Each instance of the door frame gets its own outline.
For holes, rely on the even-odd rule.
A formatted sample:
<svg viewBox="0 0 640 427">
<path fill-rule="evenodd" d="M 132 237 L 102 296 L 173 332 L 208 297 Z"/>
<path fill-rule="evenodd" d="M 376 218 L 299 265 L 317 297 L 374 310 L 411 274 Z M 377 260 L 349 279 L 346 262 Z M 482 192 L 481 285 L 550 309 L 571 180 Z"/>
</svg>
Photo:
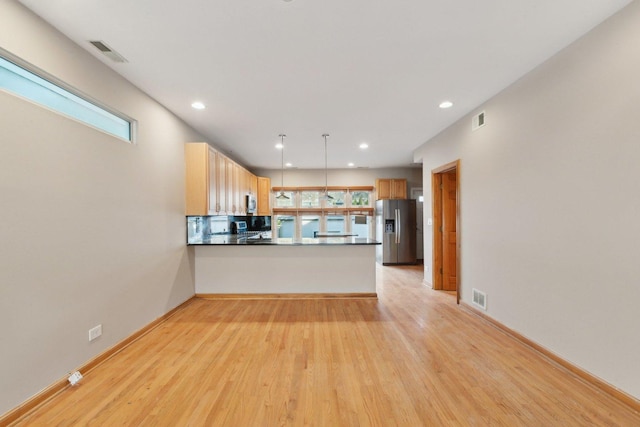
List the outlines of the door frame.
<svg viewBox="0 0 640 427">
<path fill-rule="evenodd" d="M 443 174 L 450 173 L 455 171 L 456 175 L 456 275 L 457 279 L 456 292 L 456 303 L 460 304 L 461 273 L 460 270 L 460 246 L 461 248 L 460 229 L 460 159 L 454 161 L 436 168 L 431 171 L 432 196 L 432 210 L 433 220 L 432 237 L 433 241 L 432 262 L 432 277 L 433 289 L 438 290 L 443 290 L 443 280 L 441 272 L 443 265 L 443 249 L 441 229 L 443 225 L 442 204 L 442 190 L 441 186 Z"/>
<path fill-rule="evenodd" d="M 424 196 L 423 187 L 412 187 L 410 190 L 410 198 L 416 200 L 416 208 L 420 207 L 421 215 L 418 216 L 416 209 L 416 259 L 424 261 Z M 418 259 L 418 255 L 419 251 L 423 257 L 419 258 Z M 418 201 L 421 196 L 423 200 L 422 202 Z M 418 234 L 421 234 L 420 238 L 418 238 Z M 421 203 L 422 205 L 418 205 Z"/>
</svg>

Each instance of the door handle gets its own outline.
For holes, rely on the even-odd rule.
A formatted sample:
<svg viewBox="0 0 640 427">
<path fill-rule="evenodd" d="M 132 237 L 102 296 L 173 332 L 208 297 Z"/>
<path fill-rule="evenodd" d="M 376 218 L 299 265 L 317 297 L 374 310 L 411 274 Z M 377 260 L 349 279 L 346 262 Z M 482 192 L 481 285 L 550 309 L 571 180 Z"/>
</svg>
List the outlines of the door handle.
<svg viewBox="0 0 640 427">
<path fill-rule="evenodd" d="M 399 244 L 400 242 L 401 225 L 400 216 L 400 210 L 398 209 L 395 210 L 396 222 L 396 244 Z"/>
</svg>

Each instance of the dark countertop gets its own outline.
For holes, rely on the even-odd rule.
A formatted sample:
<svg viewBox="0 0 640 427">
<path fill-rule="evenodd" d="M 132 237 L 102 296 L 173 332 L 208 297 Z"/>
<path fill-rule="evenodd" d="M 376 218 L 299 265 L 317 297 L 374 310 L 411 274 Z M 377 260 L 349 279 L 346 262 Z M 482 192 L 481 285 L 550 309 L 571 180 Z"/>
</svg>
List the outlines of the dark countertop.
<svg viewBox="0 0 640 427">
<path fill-rule="evenodd" d="M 308 246 L 331 245 L 378 245 L 380 242 L 367 238 L 351 237 L 328 237 L 293 239 L 289 238 L 259 239 L 249 239 L 235 235 L 213 235 L 199 241 L 187 244 L 191 246 L 208 245 L 260 246 L 268 245 L 273 246 Z"/>
</svg>

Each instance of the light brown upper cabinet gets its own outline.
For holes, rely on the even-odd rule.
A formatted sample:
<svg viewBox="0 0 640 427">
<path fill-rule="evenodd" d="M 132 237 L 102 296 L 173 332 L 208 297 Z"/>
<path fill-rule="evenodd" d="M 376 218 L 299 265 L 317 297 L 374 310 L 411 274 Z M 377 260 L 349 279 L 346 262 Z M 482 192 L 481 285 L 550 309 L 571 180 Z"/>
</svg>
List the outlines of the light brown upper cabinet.
<svg viewBox="0 0 640 427">
<path fill-rule="evenodd" d="M 407 179 L 393 179 L 387 178 L 385 179 L 376 179 L 376 184 L 377 200 L 386 199 L 407 199 Z"/>
<path fill-rule="evenodd" d="M 186 215 L 239 215 L 246 214 L 246 208 L 245 195 L 250 194 L 256 194 L 258 185 L 256 176 L 230 159 L 215 150 L 206 143 L 186 143 L 185 147 L 186 177 Z M 268 210 L 268 190 L 266 206 Z"/>
<path fill-rule="evenodd" d="M 246 195 L 251 194 L 256 196 L 257 187 L 257 177 L 246 169 L 236 164 L 235 169 L 235 173 L 237 185 L 235 189 L 236 203 L 236 208 L 235 212 L 238 214 L 245 215 L 247 214 Z M 253 181 L 256 181 L 255 185 L 252 184 Z M 256 187 L 255 191 L 253 187 Z"/>
<path fill-rule="evenodd" d="M 258 177 L 252 174 L 251 173 L 249 177 L 250 187 L 250 194 L 254 195 L 257 199 L 258 189 Z"/>
<path fill-rule="evenodd" d="M 227 190 L 227 158 L 219 153 L 216 152 L 216 159 L 215 164 L 216 166 L 215 173 L 217 185 L 216 189 L 217 193 L 217 205 L 215 211 L 216 216 L 226 214 L 228 205 L 230 205 L 229 199 L 227 195 L 228 191 Z"/>
<path fill-rule="evenodd" d="M 236 191 L 238 188 L 238 184 L 236 172 L 236 165 L 234 161 L 228 158 L 225 159 L 226 164 L 227 178 L 227 214 L 232 215 L 236 213 L 237 201 L 238 203 Z"/>
<path fill-rule="evenodd" d="M 211 168 L 215 165 L 215 152 L 207 143 L 190 143 L 185 145 L 185 164 L 186 172 L 185 176 L 186 188 L 186 215 L 208 215 L 215 210 L 216 202 L 215 196 L 211 198 L 211 192 L 215 192 L 216 184 L 215 169 Z"/>
<path fill-rule="evenodd" d="M 270 178 L 266 177 L 257 177 L 257 215 L 271 215 L 270 204 L 270 191 L 271 189 Z"/>
</svg>

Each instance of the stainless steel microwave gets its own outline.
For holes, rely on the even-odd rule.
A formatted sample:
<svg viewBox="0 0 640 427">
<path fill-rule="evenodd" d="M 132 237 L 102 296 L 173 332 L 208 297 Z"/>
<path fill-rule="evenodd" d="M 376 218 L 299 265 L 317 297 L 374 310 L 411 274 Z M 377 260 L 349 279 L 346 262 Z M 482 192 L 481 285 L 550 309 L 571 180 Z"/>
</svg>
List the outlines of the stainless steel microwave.
<svg viewBox="0 0 640 427">
<path fill-rule="evenodd" d="M 257 209 L 257 203 L 256 199 L 254 195 L 248 194 L 250 195 L 246 195 L 246 212 L 249 213 L 255 213 Z"/>
</svg>

